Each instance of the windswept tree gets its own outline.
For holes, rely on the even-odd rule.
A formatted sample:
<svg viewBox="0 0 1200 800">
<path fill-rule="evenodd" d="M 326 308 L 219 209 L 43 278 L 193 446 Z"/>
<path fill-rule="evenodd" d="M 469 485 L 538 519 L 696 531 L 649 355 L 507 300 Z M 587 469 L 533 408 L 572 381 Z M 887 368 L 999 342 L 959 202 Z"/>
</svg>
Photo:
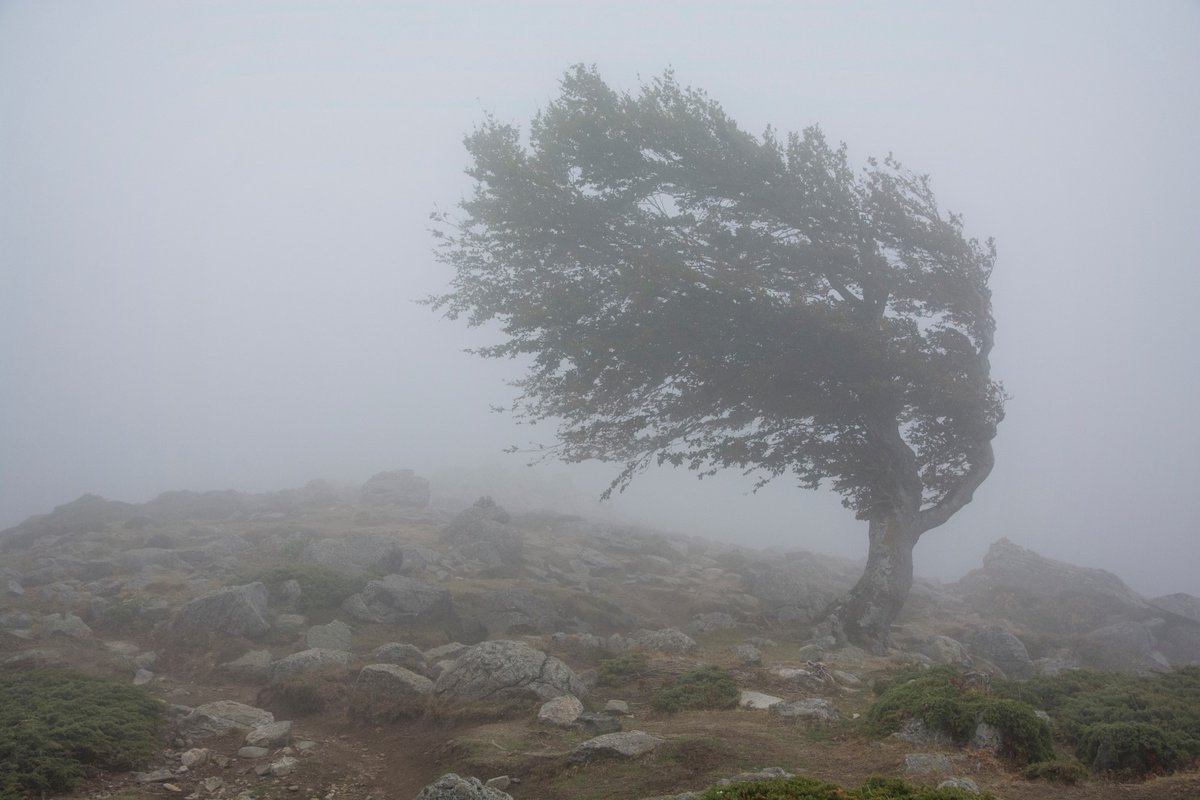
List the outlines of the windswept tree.
<svg viewBox="0 0 1200 800">
<path fill-rule="evenodd" d="M 518 128 L 489 119 L 466 138 L 475 190 L 453 213 L 434 215 L 441 260 L 455 269 L 450 291 L 430 302 L 473 326 L 498 322 L 505 340 L 477 351 L 488 358 L 526 357 L 529 364 L 512 411 L 520 418 L 557 424 L 553 455 L 569 462 L 597 459 L 624 464 L 609 490 L 620 489 L 650 464 L 682 465 L 703 475 L 731 468 L 756 476 L 760 484 L 787 475 L 808 489 L 827 481 L 869 530 L 869 557 L 864 574 L 852 591 L 825 612 L 835 633 L 879 652 L 889 644 L 889 626 L 912 585 L 912 549 L 922 534 L 942 524 L 966 504 L 993 467 L 992 440 L 1003 414 L 1003 390 L 989 375 L 994 326 L 988 284 L 995 246 L 965 236 L 959 216 L 940 212 L 928 181 L 889 158 L 852 169 L 844 146 L 832 147 L 816 126 L 782 137 L 769 129 L 760 137 L 743 131 L 704 92 L 681 86 L 669 72 L 632 94 L 613 91 L 592 68 L 577 67 L 565 74 L 560 96 L 532 120 L 526 144 Z"/>
</svg>

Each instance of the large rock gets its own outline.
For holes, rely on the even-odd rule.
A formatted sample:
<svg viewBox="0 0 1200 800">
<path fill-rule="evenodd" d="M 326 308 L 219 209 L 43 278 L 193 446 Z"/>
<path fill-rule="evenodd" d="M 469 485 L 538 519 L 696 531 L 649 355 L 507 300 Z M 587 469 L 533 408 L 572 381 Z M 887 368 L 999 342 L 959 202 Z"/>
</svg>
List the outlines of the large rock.
<svg viewBox="0 0 1200 800">
<path fill-rule="evenodd" d="M 1157 640 L 1151 626 L 1140 622 L 1127 621 L 1115 623 L 1092 631 L 1084 638 L 1094 653 L 1093 660 L 1109 668 L 1139 671 L 1161 671 L 1169 668 L 1170 664 L 1162 654 L 1156 652 Z"/>
<path fill-rule="evenodd" d="M 808 553 L 796 553 L 765 563 L 746 564 L 742 569 L 746 591 L 761 602 L 763 610 L 767 615 L 786 623 L 811 621 L 829 604 L 852 588 L 862 572 L 861 563 Z"/>
<path fill-rule="evenodd" d="M 1030 677 L 1034 673 L 1033 663 L 1023 642 L 1000 625 L 989 625 L 977 630 L 971 637 L 970 644 L 976 653 L 999 668 L 1007 678 L 1018 679 Z"/>
<path fill-rule="evenodd" d="M 584 711 L 583 703 L 577 698 L 571 695 L 561 695 L 561 696 L 553 698 L 542 705 L 538 713 L 538 721 L 544 723 L 560 727 L 571 727 Z"/>
<path fill-rule="evenodd" d="M 410 627 L 453 624 L 457 622 L 449 591 L 414 578 L 393 574 L 379 580 L 369 581 L 363 592 L 353 595 L 345 601 L 344 608 L 354 618 L 366 622 L 394 624 Z"/>
<path fill-rule="evenodd" d="M 628 637 L 629 644 L 637 649 L 656 651 L 666 653 L 687 653 L 696 650 L 699 645 L 689 636 L 675 628 L 667 628 L 658 630 L 638 630 Z"/>
<path fill-rule="evenodd" d="M 769 709 L 770 713 L 781 717 L 816 722 L 830 722 L 840 720 L 840 716 L 829 700 L 822 698 L 806 698 L 801 700 L 771 705 Z"/>
<path fill-rule="evenodd" d="M 505 588 L 487 591 L 473 596 L 460 597 L 461 604 L 470 608 L 469 612 L 464 610 L 463 614 L 473 617 L 483 625 L 489 637 L 497 637 L 509 634 L 543 634 L 556 632 L 570 626 L 569 621 L 564 618 L 555 604 L 543 597 L 523 589 Z"/>
<path fill-rule="evenodd" d="M 1195 622 L 1200 622 L 1200 598 L 1186 593 L 1177 593 L 1150 599 L 1148 602 L 1156 608 L 1187 618 Z"/>
<path fill-rule="evenodd" d="M 459 656 L 453 664 L 438 677 L 435 687 L 437 693 L 477 700 L 503 696 L 532 696 L 544 701 L 557 696 L 569 694 L 581 697 L 587 692 L 584 683 L 566 664 L 522 642 L 500 640 L 484 642 L 472 647 Z"/>
<path fill-rule="evenodd" d="M 339 620 L 335 620 L 329 623 L 310 627 L 306 633 L 306 645 L 311 648 L 348 651 L 352 649 L 353 631 L 347 624 Z"/>
<path fill-rule="evenodd" d="M 221 700 L 206 703 L 193 709 L 177 721 L 177 728 L 179 735 L 192 739 L 200 739 L 221 736 L 234 730 L 247 733 L 257 727 L 275 722 L 274 716 L 271 712 L 229 700 Z"/>
<path fill-rule="evenodd" d="M 428 663 L 422 651 L 414 645 L 405 643 L 391 642 L 379 646 L 372 651 L 371 658 L 377 663 L 395 664 L 417 673 L 424 674 L 428 668 Z"/>
<path fill-rule="evenodd" d="M 475 778 L 465 778 L 453 773 L 448 773 L 422 789 L 415 800 L 513 800 L 511 795 L 492 787 L 486 786 Z"/>
<path fill-rule="evenodd" d="M 416 475 L 410 468 L 378 473 L 365 482 L 361 490 L 361 497 L 364 504 L 377 506 L 388 505 L 415 508 L 423 508 L 428 505 L 430 498 L 430 488 L 428 480 Z"/>
<path fill-rule="evenodd" d="M 523 536 L 520 530 L 509 524 L 510 514 L 488 497 L 484 497 L 457 515 L 441 534 L 442 541 L 455 547 L 463 556 L 481 561 L 488 565 L 513 564 L 521 562 L 523 554 Z"/>
<path fill-rule="evenodd" d="M 984 558 L 982 567 L 967 574 L 952 588 L 969 600 L 979 612 L 992 616 L 1003 616 L 1039 630 L 1066 635 L 1102 626 L 1122 619 L 1143 617 L 1151 613 L 1149 605 L 1117 576 L 1104 570 L 1086 568 L 1047 558 L 1017 545 L 1006 539 L 1002 539 L 992 545 Z"/>
<path fill-rule="evenodd" d="M 294 675 L 332 667 L 344 666 L 348 664 L 352 657 L 351 653 L 345 651 L 318 649 L 313 648 L 295 653 L 273 662 L 271 669 L 271 683 L 279 683 Z"/>
<path fill-rule="evenodd" d="M 430 679 L 398 665 L 383 663 L 369 665 L 362 668 L 355 683 L 355 689 L 359 691 L 396 697 L 408 697 L 432 694 L 434 684 Z"/>
<path fill-rule="evenodd" d="M 233 635 L 256 637 L 265 634 L 270 628 L 267 613 L 269 591 L 263 583 L 256 582 L 245 585 L 221 589 L 191 600 L 180 609 L 178 620 L 180 624 L 209 628 Z"/>
<path fill-rule="evenodd" d="M 627 759 L 640 757 L 658 748 L 664 740 L 641 731 L 634 730 L 624 732 L 605 734 L 585 741 L 576 747 L 568 759 L 573 763 L 584 763 L 600 759 Z"/>
<path fill-rule="evenodd" d="M 358 531 L 335 537 L 316 539 L 306 544 L 301 554 L 303 560 L 332 568 L 359 570 L 378 570 L 396 574 L 418 572 L 424 569 L 431 552 L 419 547 L 404 543 L 394 534 L 365 531 Z"/>
</svg>

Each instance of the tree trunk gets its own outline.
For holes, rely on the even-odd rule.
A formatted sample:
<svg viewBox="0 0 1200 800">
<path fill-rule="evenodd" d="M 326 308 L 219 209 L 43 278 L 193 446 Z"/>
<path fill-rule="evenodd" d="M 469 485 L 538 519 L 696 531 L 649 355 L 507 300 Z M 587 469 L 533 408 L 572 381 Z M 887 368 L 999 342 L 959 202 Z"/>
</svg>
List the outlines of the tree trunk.
<svg viewBox="0 0 1200 800">
<path fill-rule="evenodd" d="M 869 549 L 867 565 L 861 578 L 846 596 L 834 602 L 824 613 L 831 634 L 840 641 L 848 641 L 876 654 L 883 654 L 891 644 L 890 624 L 902 607 L 913 582 L 912 551 L 922 531 L 914 521 L 895 516 L 869 522 Z"/>
</svg>

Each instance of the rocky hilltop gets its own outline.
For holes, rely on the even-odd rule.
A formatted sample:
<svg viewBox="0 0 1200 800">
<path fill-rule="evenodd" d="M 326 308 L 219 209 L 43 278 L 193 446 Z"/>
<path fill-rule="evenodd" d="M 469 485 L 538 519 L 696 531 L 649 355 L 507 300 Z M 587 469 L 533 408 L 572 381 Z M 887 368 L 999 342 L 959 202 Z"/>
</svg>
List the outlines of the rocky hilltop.
<svg viewBox="0 0 1200 800">
<path fill-rule="evenodd" d="M 1184 594 L 1146 600 L 1111 574 L 1050 560 L 1003 540 L 992 546 L 981 567 L 954 584 L 918 580 L 895 634 L 898 649 L 881 659 L 819 636 L 819 612 L 858 578 L 862 564 L 803 552 L 768 552 L 550 512 L 511 512 L 488 497 L 449 512 L 436 507 L 429 482 L 407 469 L 376 475 L 359 488 L 314 481 L 299 489 L 259 494 L 177 491 L 139 505 L 86 496 L 0 533 L 0 657 L 6 666 L 63 665 L 142 683 L 170 705 L 171 731 L 156 770 L 102 779 L 88 791 L 100 798 L 122 786 L 199 798 L 264 796 L 341 797 L 570 797 L 598 775 L 589 764 L 633 763 L 666 747 L 652 771 L 623 773 L 610 796 L 647 796 L 710 784 L 718 765 L 795 758 L 799 731 L 853 717 L 865 706 L 874 677 L 904 666 L 952 664 L 983 674 L 1018 678 L 1088 665 L 1143 672 L 1200 662 L 1200 600 Z M 647 688 L 703 663 L 720 665 L 736 677 L 743 711 L 721 719 L 721 732 L 652 710 Z M 1007 779 L 997 766 L 947 757 L 928 773 L 908 769 L 904 741 L 828 763 L 831 779 L 864 770 L 1001 786 Z"/>
</svg>

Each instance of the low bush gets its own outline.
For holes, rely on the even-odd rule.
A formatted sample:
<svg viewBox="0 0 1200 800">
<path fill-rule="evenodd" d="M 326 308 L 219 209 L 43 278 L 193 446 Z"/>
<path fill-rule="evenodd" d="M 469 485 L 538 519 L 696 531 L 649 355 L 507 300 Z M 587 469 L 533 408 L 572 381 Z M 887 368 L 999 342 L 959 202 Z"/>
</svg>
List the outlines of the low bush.
<svg viewBox="0 0 1200 800">
<path fill-rule="evenodd" d="M 858 789 L 847 790 L 831 784 L 805 777 L 744 782 L 722 787 L 712 787 L 700 795 L 700 800 L 993 800 L 993 796 L 987 793 L 973 794 L 960 789 L 923 787 L 914 786 L 901 780 L 889 778 L 869 778 Z"/>
<path fill-rule="evenodd" d="M 139 687 L 62 670 L 40 669 L 22 672 L 0 672 L 0 800 L 12 800 L 68 791 L 84 778 L 87 768 L 123 770 L 143 765 L 153 756 L 163 707 Z"/>
<path fill-rule="evenodd" d="M 1073 759 L 1056 759 L 1054 760 L 1037 762 L 1027 765 L 1022 771 L 1022 776 L 1030 780 L 1041 780 L 1071 785 L 1083 781 L 1089 776 L 1089 772 L 1083 764 Z"/>
<path fill-rule="evenodd" d="M 620 686 L 645 675 L 649 668 L 649 659 L 647 655 L 639 652 L 627 653 L 615 658 L 601 661 L 597 669 L 597 684 L 604 686 Z"/>
<path fill-rule="evenodd" d="M 969 741 L 979 723 L 987 723 L 1001 732 L 1003 741 L 1001 753 L 1021 764 L 1047 760 L 1054 756 L 1049 728 L 1028 703 L 1016 699 L 999 697 L 969 688 L 959 672 L 949 667 L 939 667 L 895 683 L 872 705 L 867 715 L 867 727 L 878 736 L 897 732 L 908 718 L 918 718 L 931 729 L 943 733 L 962 745 Z"/>
<path fill-rule="evenodd" d="M 1186 767 L 1200 757 L 1200 667 L 1192 666 L 1165 673 L 1146 676 L 1081 670 L 996 686 L 996 693 L 1037 706 L 1049 713 L 1066 739 L 1074 746 L 1076 756 L 1095 772 L 1131 777 L 1170 773 Z"/>
<path fill-rule="evenodd" d="M 659 710 L 675 712 L 685 710 L 726 709 L 736 707 L 740 694 L 731 674 L 726 670 L 716 666 L 706 665 L 690 670 L 656 692 L 652 701 L 653 707 Z"/>
</svg>

